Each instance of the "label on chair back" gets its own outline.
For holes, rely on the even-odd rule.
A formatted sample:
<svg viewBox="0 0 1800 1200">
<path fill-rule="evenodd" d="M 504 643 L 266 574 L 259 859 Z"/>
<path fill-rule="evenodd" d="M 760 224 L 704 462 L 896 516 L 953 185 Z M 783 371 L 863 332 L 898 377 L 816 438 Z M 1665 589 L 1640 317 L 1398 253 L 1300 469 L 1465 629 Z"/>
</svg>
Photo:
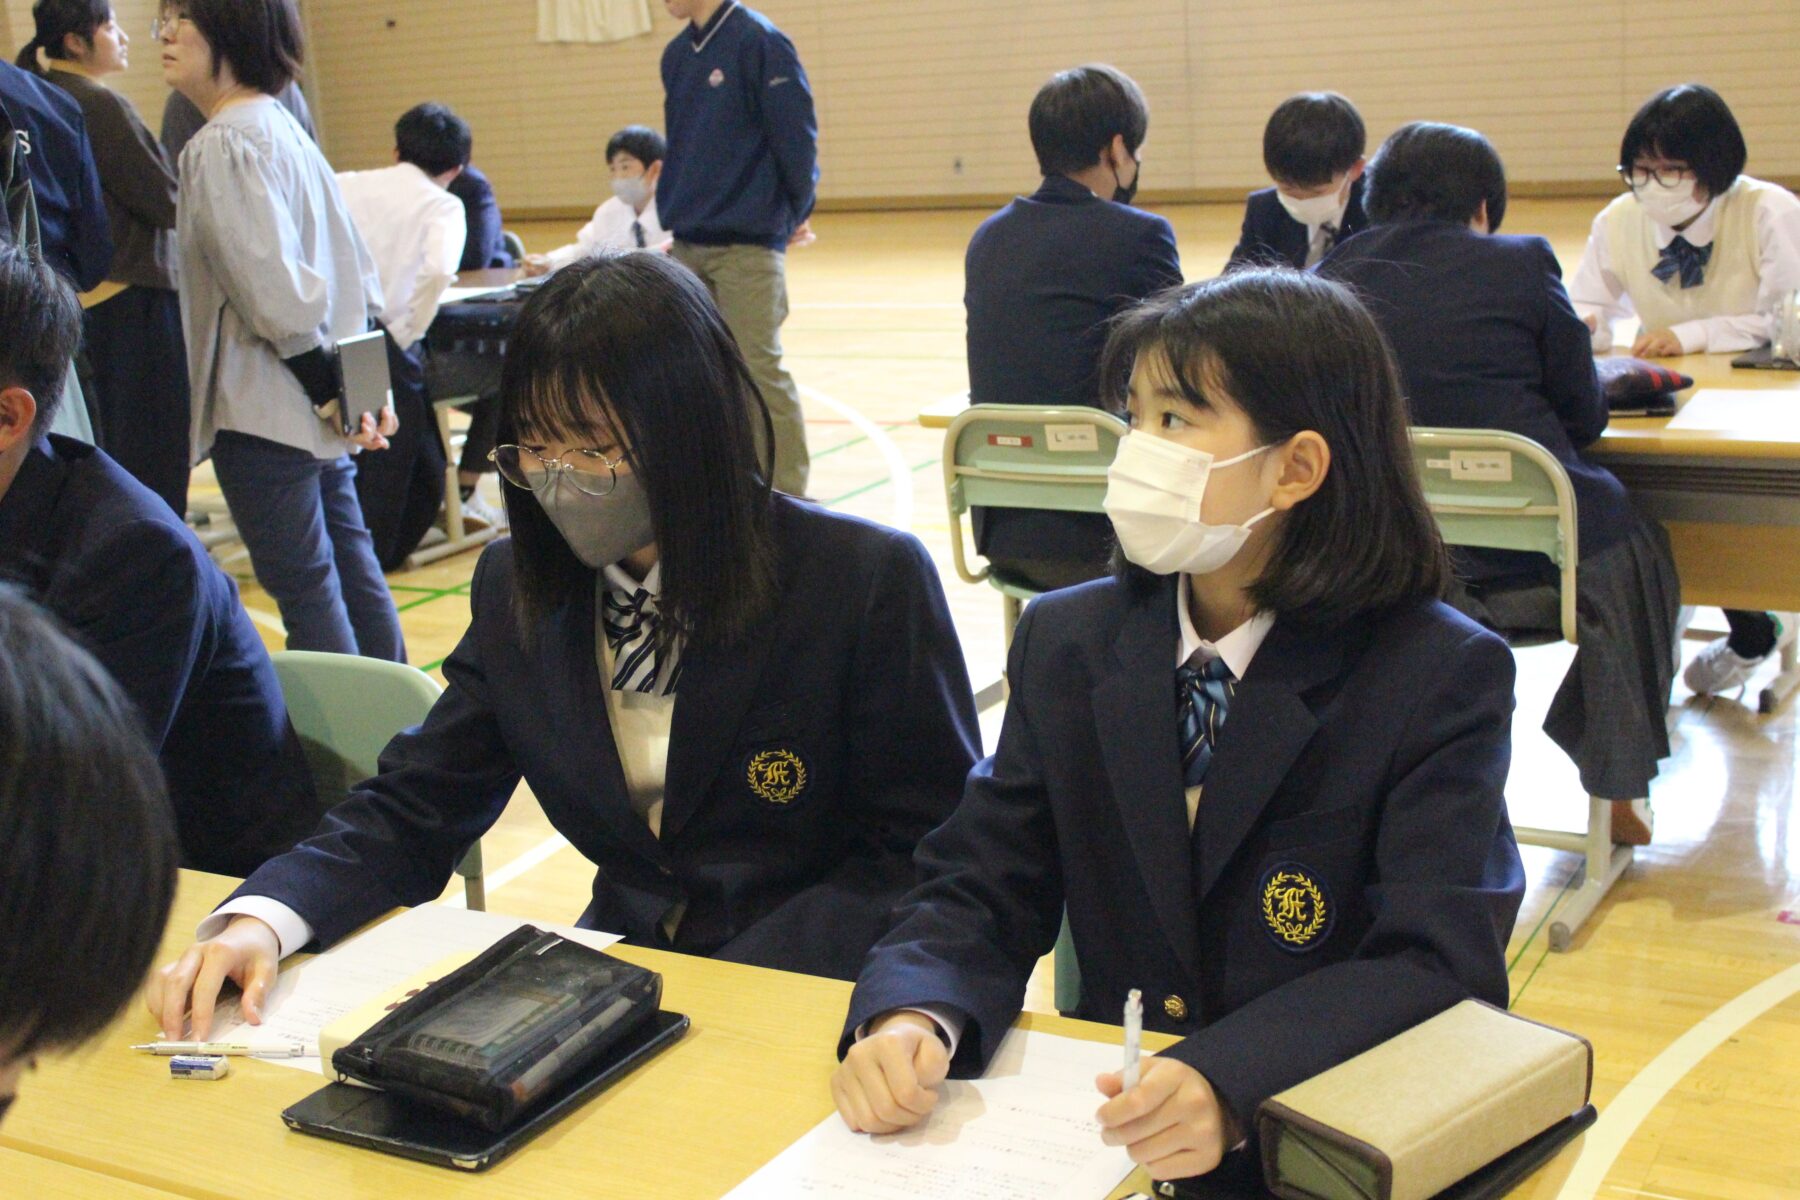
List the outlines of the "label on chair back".
<svg viewBox="0 0 1800 1200">
<path fill-rule="evenodd" d="M 1094 426 L 1085 424 L 1066 424 L 1062 425 L 1045 425 L 1045 432 L 1048 440 L 1047 451 L 1052 452 L 1097 452 L 1099 448 L 1098 430 Z"/>
<path fill-rule="evenodd" d="M 1455 480 L 1478 482 L 1511 482 L 1513 478 L 1511 451 L 1452 451 L 1449 463 L 1451 478 Z"/>
<path fill-rule="evenodd" d="M 1013 435 L 989 434 L 987 438 L 987 445 L 1014 448 L 1031 448 L 1033 444 L 1033 438 L 1029 436 Z"/>
</svg>

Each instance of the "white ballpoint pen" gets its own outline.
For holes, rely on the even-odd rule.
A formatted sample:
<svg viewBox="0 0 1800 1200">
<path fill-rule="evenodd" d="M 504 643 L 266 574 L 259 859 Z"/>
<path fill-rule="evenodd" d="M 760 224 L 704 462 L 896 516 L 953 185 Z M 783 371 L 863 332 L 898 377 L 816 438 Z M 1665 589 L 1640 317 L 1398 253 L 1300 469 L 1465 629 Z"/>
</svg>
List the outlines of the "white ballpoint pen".
<svg viewBox="0 0 1800 1200">
<path fill-rule="evenodd" d="M 1124 1007 L 1123 1026 L 1124 1032 L 1122 1090 L 1130 1090 L 1139 1084 L 1142 1024 L 1143 1012 L 1141 990 L 1131 989 Z"/>
</svg>

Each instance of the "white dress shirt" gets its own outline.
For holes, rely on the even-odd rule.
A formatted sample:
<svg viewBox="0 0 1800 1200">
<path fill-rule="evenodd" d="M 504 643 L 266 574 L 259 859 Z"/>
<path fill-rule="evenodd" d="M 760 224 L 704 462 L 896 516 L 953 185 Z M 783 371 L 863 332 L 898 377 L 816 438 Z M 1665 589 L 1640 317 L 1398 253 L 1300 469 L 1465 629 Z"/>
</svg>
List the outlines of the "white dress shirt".
<svg viewBox="0 0 1800 1200">
<path fill-rule="evenodd" d="M 673 237 L 661 227 L 654 195 L 640 215 L 628 204 L 615 196 L 602 203 L 579 233 L 575 242 L 559 248 L 545 255 L 553 272 L 581 260 L 606 251 L 626 251 L 642 248 L 655 250 L 667 248 Z M 638 226 L 643 236 L 641 247 L 634 226 Z"/>
<path fill-rule="evenodd" d="M 352 220 L 375 260 L 386 302 L 380 317 L 399 347 L 409 349 L 424 337 L 436 315 L 443 292 L 454 282 L 467 236 L 467 218 L 461 202 L 414 164 L 399 163 L 383 169 L 339 174 L 338 181 Z"/>
<path fill-rule="evenodd" d="M 1730 190 L 1713 199 L 1683 231 L 1649 221 L 1629 193 L 1619 196 L 1595 217 L 1581 263 L 1569 282 L 1568 292 L 1578 315 L 1598 319 L 1593 345 L 1598 353 L 1612 349 L 1611 321 L 1637 314 L 1647 306 L 1633 303 L 1633 292 L 1647 293 L 1665 286 L 1648 272 L 1649 263 L 1619 263 L 1614 227 L 1623 222 L 1640 221 L 1649 226 L 1658 255 L 1679 235 L 1695 247 L 1711 246 L 1720 235 L 1722 209 L 1743 199 L 1750 202 L 1749 220 L 1741 223 L 1752 244 L 1740 258 L 1737 247 L 1721 243 L 1706 267 L 1710 284 L 1727 272 L 1754 272 L 1755 279 L 1735 291 L 1751 302 L 1726 305 L 1737 310 L 1712 313 L 1668 324 L 1685 353 L 1721 353 L 1745 350 L 1771 340 L 1771 315 L 1778 298 L 1800 286 L 1800 200 L 1784 188 L 1742 175 Z M 1655 324 L 1653 317 L 1645 317 L 1647 333 Z"/>
</svg>

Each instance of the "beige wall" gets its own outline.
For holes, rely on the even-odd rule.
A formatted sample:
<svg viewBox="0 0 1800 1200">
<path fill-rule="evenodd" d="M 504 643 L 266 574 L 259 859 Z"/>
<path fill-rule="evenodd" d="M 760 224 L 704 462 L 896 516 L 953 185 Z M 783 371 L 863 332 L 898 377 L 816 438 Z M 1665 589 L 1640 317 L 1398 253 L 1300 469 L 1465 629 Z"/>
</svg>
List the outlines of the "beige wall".
<svg viewBox="0 0 1800 1200">
<path fill-rule="evenodd" d="M 130 69 L 123 74 L 108 80 L 109 85 L 130 99 L 153 131 L 159 129 L 163 104 L 169 90 L 162 84 L 158 52 L 150 36 L 150 25 L 159 8 L 158 0 L 113 0 L 115 15 L 130 40 Z M 0 0 L 0 45 L 10 63 L 23 42 L 33 36 L 35 28 L 31 15 L 32 0 Z"/>
<path fill-rule="evenodd" d="M 1025 112 L 1035 88 L 1056 68 L 1099 58 L 1138 77 L 1153 104 L 1145 177 L 1146 195 L 1228 194 L 1260 183 L 1260 128 L 1273 104 L 1296 90 L 1335 87 L 1360 105 L 1375 141 L 1403 121 L 1428 117 L 1474 125 L 1495 140 L 1516 183 L 1610 190 L 1619 134 L 1636 104 L 1661 85 L 1697 78 L 1721 89 L 1746 127 L 1753 174 L 1800 177 L 1800 83 L 1791 54 L 1800 41 L 1800 3 L 1795 0 L 1587 0 L 963 0 L 762 0 L 761 7 L 795 39 L 815 85 L 822 127 L 822 196 L 829 202 L 999 196 L 1032 187 L 1037 177 L 1025 132 Z M 475 125 L 478 157 L 510 211 L 590 208 L 604 190 L 599 157 L 610 131 L 635 120 L 661 126 L 660 54 L 678 27 L 653 0 L 653 35 L 603 47 L 538 45 L 532 0 L 306 0 L 312 38 L 311 94 L 333 162 L 348 170 L 389 160 L 393 118 L 419 100 L 440 98 Z M 115 0 L 136 47 L 133 69 L 119 85 L 155 126 L 164 95 L 147 31 L 155 0 Z M 30 30 L 29 0 L 1 0 L 16 38 Z"/>
</svg>

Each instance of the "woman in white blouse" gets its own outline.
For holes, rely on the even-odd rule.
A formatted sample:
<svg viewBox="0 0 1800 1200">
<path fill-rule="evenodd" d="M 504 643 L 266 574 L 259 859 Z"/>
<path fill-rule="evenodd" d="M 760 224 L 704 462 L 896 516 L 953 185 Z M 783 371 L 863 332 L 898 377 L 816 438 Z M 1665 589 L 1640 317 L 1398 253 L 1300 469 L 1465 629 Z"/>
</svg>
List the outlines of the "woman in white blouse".
<svg viewBox="0 0 1800 1200">
<path fill-rule="evenodd" d="M 1630 189 L 1596 216 L 1582 262 L 1567 288 L 1576 310 L 1594 331 L 1596 351 L 1612 349 L 1611 321 L 1636 313 L 1642 325 L 1630 353 L 1650 357 L 1741 351 L 1771 341 L 1773 311 L 1780 297 L 1800 287 L 1800 199 L 1781 186 L 1744 175 L 1748 149 L 1739 126 L 1725 101 L 1709 87 L 1689 83 L 1667 89 L 1649 99 L 1633 118 L 1623 137 L 1618 170 Z M 1688 664 L 1683 681 L 1698 694 L 1734 691 L 1773 652 L 1781 634 L 1778 621 L 1769 613 L 1727 610 L 1730 637 L 1714 641 Z"/>
<path fill-rule="evenodd" d="M 184 331 L 192 383 L 192 451 L 196 461 L 211 455 L 220 486 L 262 586 L 278 601 L 290 647 L 404 660 L 400 625 L 357 500 L 351 452 L 382 450 L 397 427 L 391 408 L 365 415 L 350 438 L 339 433 L 335 344 L 370 329 L 383 304 L 373 259 L 353 228 L 331 168 L 275 95 L 296 75 L 303 41 L 293 0 L 179 0 L 165 5 L 155 27 L 166 81 L 198 106 L 209 120 L 182 152 L 178 226 Z"/>
</svg>

